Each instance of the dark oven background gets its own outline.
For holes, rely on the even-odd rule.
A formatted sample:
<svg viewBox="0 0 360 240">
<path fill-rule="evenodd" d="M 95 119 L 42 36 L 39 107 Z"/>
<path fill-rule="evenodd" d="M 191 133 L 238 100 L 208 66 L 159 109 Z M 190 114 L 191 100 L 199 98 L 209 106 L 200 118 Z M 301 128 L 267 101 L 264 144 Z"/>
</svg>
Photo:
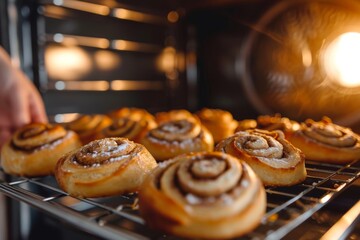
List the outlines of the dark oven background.
<svg viewBox="0 0 360 240">
<path fill-rule="evenodd" d="M 103 113 L 119 107 L 141 107 L 153 112 L 185 107 L 193 112 L 203 107 L 220 108 L 231 111 L 237 119 L 254 117 L 259 113 L 247 99 L 241 77 L 236 71 L 236 63 L 251 27 L 244 23 L 253 23 L 274 3 L 247 1 L 120 1 L 101 0 L 91 1 L 61 0 L 36 0 L 24 1 L 1 1 L 2 20 L 1 43 L 7 49 L 22 63 L 23 68 L 42 92 L 48 113 L 51 117 L 57 115 L 59 121 L 67 119 L 58 114 L 87 113 Z M 18 28 L 14 33 L 13 27 Z"/>
<path fill-rule="evenodd" d="M 331 117 L 335 122 L 358 130 L 360 119 L 358 112 L 360 99 L 359 85 L 343 86 L 327 72 L 327 50 L 337 36 L 347 32 L 359 32 L 360 10 L 359 1 L 311 1 L 307 0 L 285 1 L 212 1 L 207 0 L 136 1 L 95 0 L 91 1 L 65 0 L 1 0 L 1 44 L 11 53 L 13 58 L 20 61 L 24 70 L 42 92 L 49 116 L 54 116 L 56 121 L 65 121 L 71 119 L 74 113 L 104 113 L 118 107 L 142 107 L 154 112 L 178 108 L 186 108 L 194 112 L 204 107 L 228 109 L 237 119 L 253 118 L 260 114 L 271 114 L 278 113 L 299 121 L 311 118 L 318 120 L 325 115 Z"/>
</svg>

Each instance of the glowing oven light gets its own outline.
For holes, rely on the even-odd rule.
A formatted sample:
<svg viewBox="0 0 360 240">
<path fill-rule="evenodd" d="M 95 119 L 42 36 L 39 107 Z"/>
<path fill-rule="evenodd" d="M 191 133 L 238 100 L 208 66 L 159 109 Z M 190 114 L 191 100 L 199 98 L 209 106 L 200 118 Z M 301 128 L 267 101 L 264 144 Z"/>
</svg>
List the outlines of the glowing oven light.
<svg viewBox="0 0 360 240">
<path fill-rule="evenodd" d="M 326 49 L 324 53 L 323 57 L 324 68 L 327 75 L 333 80 L 345 87 L 359 87 L 360 85 L 360 33 L 354 32 L 349 32 L 341 35 L 335 39 L 330 44 Z"/>
<path fill-rule="evenodd" d="M 88 54 L 82 49 L 78 47 L 63 47 L 51 46 L 46 49 L 45 56 L 45 63 L 47 70 L 48 74 L 52 79 L 63 80 L 77 80 L 83 76 L 89 73 L 92 67 L 92 62 Z M 58 87 L 62 88 L 62 84 Z"/>
</svg>

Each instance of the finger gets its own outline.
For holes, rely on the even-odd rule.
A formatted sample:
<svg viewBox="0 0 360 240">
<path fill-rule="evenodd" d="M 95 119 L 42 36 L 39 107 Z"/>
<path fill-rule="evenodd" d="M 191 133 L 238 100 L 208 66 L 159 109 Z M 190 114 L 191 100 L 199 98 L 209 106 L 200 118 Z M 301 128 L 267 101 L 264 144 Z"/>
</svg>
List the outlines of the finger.
<svg viewBox="0 0 360 240">
<path fill-rule="evenodd" d="M 48 121 L 44 105 L 42 100 L 40 96 L 37 92 L 34 92 L 34 94 L 31 94 L 29 98 L 30 108 L 30 112 L 31 118 L 33 122 L 40 122 L 44 123 L 48 122 Z"/>
<path fill-rule="evenodd" d="M 30 118 L 28 94 L 22 92 L 17 85 L 14 89 L 14 91 L 10 94 L 9 99 L 9 108 L 11 116 L 12 122 L 13 120 L 13 125 L 17 128 L 29 123 L 31 119 Z"/>
</svg>

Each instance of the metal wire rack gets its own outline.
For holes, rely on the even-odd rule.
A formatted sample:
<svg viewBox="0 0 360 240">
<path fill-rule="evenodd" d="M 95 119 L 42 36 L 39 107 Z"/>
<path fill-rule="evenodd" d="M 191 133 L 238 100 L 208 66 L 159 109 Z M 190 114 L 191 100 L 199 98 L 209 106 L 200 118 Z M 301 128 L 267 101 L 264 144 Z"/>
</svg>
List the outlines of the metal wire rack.
<svg viewBox="0 0 360 240">
<path fill-rule="evenodd" d="M 36 207 L 90 234 L 107 239 L 117 239 L 121 238 L 132 239 L 176 239 L 176 237 L 163 234 L 147 228 L 143 220 L 139 215 L 136 194 L 125 195 L 105 198 L 83 199 L 75 198 L 60 190 L 53 176 L 37 178 L 14 177 L 7 175 L 0 168 L 0 191 L 8 196 Z M 279 187 L 267 188 L 267 211 L 260 226 L 251 233 L 243 238 L 247 239 L 279 239 L 285 236 L 313 215 L 354 181 L 360 177 L 360 161 L 355 161 L 347 165 L 337 165 L 312 162 L 308 161 L 306 165 L 308 174 L 307 178 L 303 183 L 289 187 Z"/>
</svg>

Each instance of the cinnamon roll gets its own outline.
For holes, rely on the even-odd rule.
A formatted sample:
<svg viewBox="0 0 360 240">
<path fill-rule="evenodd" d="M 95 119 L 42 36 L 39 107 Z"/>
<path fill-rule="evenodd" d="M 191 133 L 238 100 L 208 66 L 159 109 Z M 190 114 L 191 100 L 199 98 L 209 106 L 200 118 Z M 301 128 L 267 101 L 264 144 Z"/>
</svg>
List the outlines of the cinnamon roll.
<svg viewBox="0 0 360 240">
<path fill-rule="evenodd" d="M 210 131 L 213 136 L 215 144 L 216 143 L 220 142 L 219 141 L 232 135 L 237 126 L 237 122 L 233 119 L 233 117 L 231 113 L 227 111 L 219 109 L 211 109 L 205 108 L 196 113 L 200 120 L 203 125 Z"/>
<path fill-rule="evenodd" d="M 106 127 L 110 125 L 111 125 L 112 121 L 108 116 L 100 114 L 90 115 L 84 114 L 79 117 L 73 121 L 65 124 L 64 126 L 68 129 L 77 132 L 83 144 L 86 144 L 96 139 L 97 138 L 99 133 Z"/>
<path fill-rule="evenodd" d="M 175 109 L 177 110 L 173 110 L 165 112 L 159 112 L 155 114 L 155 118 L 157 123 L 160 124 L 170 121 L 181 120 L 185 119 L 188 120 L 198 120 L 197 117 L 187 110 L 183 109 Z"/>
<path fill-rule="evenodd" d="M 264 188 L 257 176 L 247 164 L 227 154 L 215 152 L 207 153 L 202 152 L 182 155 L 160 164 L 144 182 L 139 192 L 139 207 L 141 215 L 149 226 L 168 233 L 188 238 L 221 239 L 241 236 L 256 228 L 265 212 L 266 204 L 266 198 Z"/>
<path fill-rule="evenodd" d="M 340 126 L 336 124 L 332 123 L 331 119 L 324 117 L 322 120 L 317 122 L 309 119 L 302 123 L 300 129 L 293 134 L 289 139 L 290 142 L 304 152 L 306 158 L 312 160 L 330 163 L 347 163 L 360 158 L 360 136 L 352 131 L 351 129 Z"/>
<path fill-rule="evenodd" d="M 130 108 L 124 107 L 113 111 L 108 114 L 112 119 L 127 118 L 137 121 L 142 120 L 142 119 L 147 121 L 151 128 L 152 128 L 156 127 L 156 123 L 155 118 L 154 116 L 144 109 L 138 108 Z"/>
<path fill-rule="evenodd" d="M 80 140 L 75 132 L 66 130 L 61 125 L 55 125 L 39 123 L 34 123 L 25 126 L 16 131 L 12 137 L 3 147 L 1 153 L 1 165 L 6 173 L 31 177 L 48 175 L 53 173 L 54 171 L 57 160 L 64 154 L 81 146 Z"/>
<path fill-rule="evenodd" d="M 280 130 L 284 132 L 286 138 L 294 132 L 300 128 L 300 124 L 293 120 L 288 119 L 290 118 L 283 117 L 279 114 L 275 114 L 274 116 L 266 115 L 258 116 L 256 120 L 250 119 L 246 119 L 238 122 L 238 125 L 235 131 L 243 131 L 249 129 L 256 129 L 254 128 L 261 129 L 271 131 L 276 130 Z"/>
<path fill-rule="evenodd" d="M 290 186 L 302 182 L 306 177 L 306 171 L 304 158 L 304 154 L 285 139 L 283 132 L 278 130 L 272 132 L 264 130 L 248 130 L 246 131 L 239 131 L 232 136 L 221 141 L 215 148 L 216 151 L 224 152 L 232 155 L 247 162 L 264 183 L 264 185 L 271 186 Z"/>
<path fill-rule="evenodd" d="M 147 148 L 157 161 L 163 161 L 181 154 L 190 152 L 211 151 L 213 150 L 213 138 L 209 131 L 204 127 L 201 124 L 198 120 L 188 120 L 184 119 L 180 120 L 166 122 L 151 130 L 141 139 L 141 143 Z"/>
<path fill-rule="evenodd" d="M 69 153 L 61 158 L 56 165 L 55 176 L 60 187 L 71 195 L 78 197 L 100 197 L 126 193 L 137 191 L 139 187 L 142 183 L 145 177 L 151 170 L 157 166 L 156 161 L 146 149 L 141 145 L 124 138 L 106 138 L 93 141 L 86 145 Z"/>
<path fill-rule="evenodd" d="M 120 137 L 127 138 L 135 142 L 139 143 L 146 133 L 157 126 L 156 122 L 145 118 L 140 118 L 136 120 L 128 117 L 123 117 L 121 118 L 113 119 L 113 123 L 109 126 L 103 129 L 99 134 L 97 139 L 113 137 Z"/>
</svg>

